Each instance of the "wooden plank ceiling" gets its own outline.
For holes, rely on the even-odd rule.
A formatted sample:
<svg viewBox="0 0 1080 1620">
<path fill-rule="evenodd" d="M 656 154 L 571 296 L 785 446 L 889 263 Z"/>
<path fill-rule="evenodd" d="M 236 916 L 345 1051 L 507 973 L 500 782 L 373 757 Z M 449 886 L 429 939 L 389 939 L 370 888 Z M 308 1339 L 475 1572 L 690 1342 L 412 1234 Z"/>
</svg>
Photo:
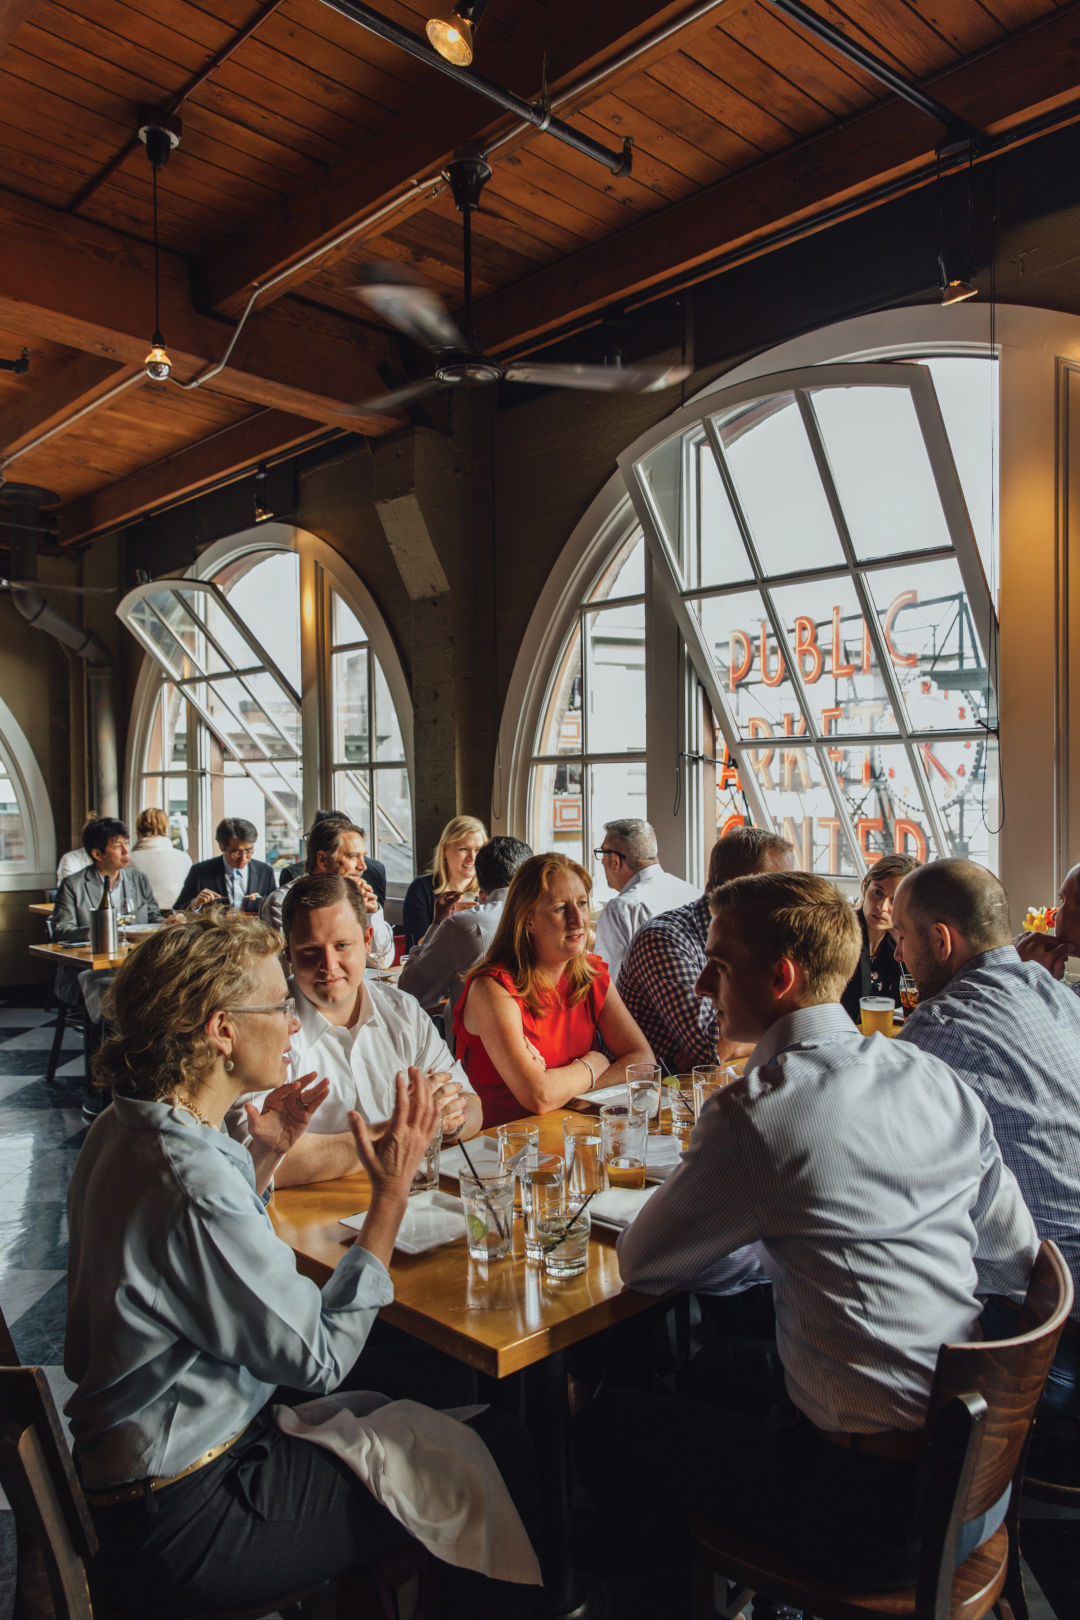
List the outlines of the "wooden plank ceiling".
<svg viewBox="0 0 1080 1620">
<path fill-rule="evenodd" d="M 538 95 L 544 56 L 559 115 L 612 150 L 633 137 L 633 173 L 625 178 L 513 117 L 316 0 L 0 0 L 0 359 L 32 350 L 28 376 L 0 370 L 0 473 L 60 493 L 62 538 L 70 544 L 333 428 L 391 433 L 402 418 L 356 415 L 351 407 L 424 365 L 371 317 L 352 292 L 361 265 L 387 258 L 420 272 L 455 306 L 461 298 L 461 225 L 439 170 L 466 139 L 494 145 L 494 174 L 474 222 L 477 326 L 504 359 L 657 289 L 693 279 L 720 257 L 760 251 L 776 231 L 848 202 L 854 208 L 886 179 L 923 183 L 944 129 L 765 0 L 674 0 L 492 0 L 478 35 L 476 70 L 529 100 Z M 1072 120 L 1080 92 L 1080 0 L 811 0 L 818 15 L 987 134 L 1019 131 L 1035 116 Z M 158 179 L 162 327 L 180 383 L 218 362 L 254 286 L 266 285 L 225 368 L 194 390 L 144 380 L 141 367 L 155 323 L 151 169 L 136 134 L 140 107 L 180 110 L 183 140 Z M 382 14 L 420 36 L 428 12 L 417 0 L 374 0 Z"/>
</svg>

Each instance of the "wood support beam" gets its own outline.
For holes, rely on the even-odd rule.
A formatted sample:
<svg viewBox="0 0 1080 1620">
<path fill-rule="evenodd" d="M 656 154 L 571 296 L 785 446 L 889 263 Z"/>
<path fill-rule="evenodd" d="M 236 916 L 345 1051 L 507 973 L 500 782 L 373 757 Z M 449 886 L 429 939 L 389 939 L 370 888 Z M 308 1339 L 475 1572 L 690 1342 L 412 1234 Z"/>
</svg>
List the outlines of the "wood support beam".
<svg viewBox="0 0 1080 1620">
<path fill-rule="evenodd" d="M 901 101 L 891 100 L 709 187 L 479 301 L 474 317 L 489 349 L 499 352 L 648 292 L 654 286 L 696 279 L 712 261 L 743 251 L 751 259 L 772 233 L 813 219 L 836 205 L 851 204 L 886 181 L 901 181 L 932 163 L 942 128 Z M 1032 119 L 1059 110 L 1065 123 L 1080 115 L 1073 105 L 1080 93 L 1080 6 L 1075 4 L 930 80 L 926 88 L 968 121 L 989 134 L 1006 134 Z"/>
<path fill-rule="evenodd" d="M 141 469 L 96 492 L 72 502 L 60 512 L 60 544 L 66 546 L 126 523 L 157 505 L 190 494 L 211 483 L 218 482 L 296 446 L 320 431 L 307 419 L 267 409 Z"/>
<path fill-rule="evenodd" d="M 124 366 L 141 368 L 153 328 L 153 249 L 103 226 L 58 212 L 26 198 L 0 191 L 0 237 L 12 250 L 0 254 L 0 326 L 27 339 L 43 337 Z M 375 364 L 391 356 L 387 338 L 359 322 L 315 306 L 284 300 L 267 310 L 254 311 L 226 369 L 213 380 L 214 391 L 325 424 L 378 434 L 389 431 L 386 417 L 358 418 L 349 409 L 352 402 L 384 391 Z M 200 314 L 194 306 L 187 263 L 179 254 L 161 253 L 161 321 L 176 376 L 186 380 L 223 355 L 234 325 Z"/>
<path fill-rule="evenodd" d="M 358 153 L 338 164 L 320 185 L 295 196 L 257 232 L 249 231 L 217 252 L 208 265 L 209 297 L 214 308 L 234 312 L 254 283 L 262 282 L 415 186 L 417 195 L 403 206 L 400 218 L 428 203 L 427 190 L 416 183 L 435 174 L 466 141 L 478 141 L 507 126 L 507 118 L 482 97 L 445 80 L 433 68 L 431 91 L 416 117 L 396 120 Z M 554 93 L 696 9 L 685 0 L 657 8 L 654 0 L 590 0 L 588 5 L 560 9 L 561 18 L 551 8 L 535 7 L 528 23 L 488 50 L 481 44 L 483 73 L 525 98 L 538 95 L 542 57 L 547 53 Z M 282 284 L 282 291 L 326 267 L 323 259 Z M 711 16 L 692 25 L 691 34 L 716 24 Z M 678 40 L 665 42 L 664 53 L 678 49 Z M 536 138 L 531 126 L 521 138 Z"/>
<path fill-rule="evenodd" d="M 0 53 L 2 53 L 11 42 L 18 30 L 33 10 L 37 0 L 0 0 Z"/>
<path fill-rule="evenodd" d="M 0 415 L 0 455 L 24 448 L 26 443 L 93 402 L 131 373 L 132 368 L 116 365 L 113 361 L 90 354 L 81 354 L 74 357 L 57 371 L 43 380 L 31 377 L 29 386 Z"/>
</svg>

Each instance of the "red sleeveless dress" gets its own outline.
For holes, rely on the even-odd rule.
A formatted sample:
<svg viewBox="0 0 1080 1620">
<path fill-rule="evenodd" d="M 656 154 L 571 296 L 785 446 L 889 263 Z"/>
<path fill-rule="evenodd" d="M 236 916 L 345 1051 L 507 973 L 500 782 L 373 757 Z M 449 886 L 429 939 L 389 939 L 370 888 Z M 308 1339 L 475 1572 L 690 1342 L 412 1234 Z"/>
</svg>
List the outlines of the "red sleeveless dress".
<svg viewBox="0 0 1080 1620">
<path fill-rule="evenodd" d="M 539 1015 L 534 1015 L 519 995 L 508 970 L 495 966 L 484 970 L 517 1001 L 520 1008 L 525 1036 L 537 1048 L 549 1068 L 561 1067 L 601 1045 L 596 1026 L 608 992 L 610 976 L 606 963 L 592 954 L 587 959 L 597 972 L 588 993 L 575 1007 L 565 1004 L 565 979 L 551 992 L 550 1003 Z M 499 1075 L 479 1036 L 470 1033 L 464 1026 L 464 1007 L 468 992 L 467 988 L 454 1008 L 453 1021 L 457 1055 L 483 1105 L 483 1123 L 486 1128 L 518 1119 L 528 1111 Z M 582 1068 L 582 1091 L 589 1082 Z"/>
</svg>

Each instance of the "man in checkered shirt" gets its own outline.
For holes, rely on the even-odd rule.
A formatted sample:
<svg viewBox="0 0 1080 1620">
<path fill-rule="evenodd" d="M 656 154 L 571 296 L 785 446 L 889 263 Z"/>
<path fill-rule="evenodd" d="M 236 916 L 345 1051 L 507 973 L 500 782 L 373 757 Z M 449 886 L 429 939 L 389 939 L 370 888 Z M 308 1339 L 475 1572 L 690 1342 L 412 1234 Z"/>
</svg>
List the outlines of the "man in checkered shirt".
<svg viewBox="0 0 1080 1620">
<path fill-rule="evenodd" d="M 708 893 L 727 880 L 760 872 L 788 870 L 794 868 L 794 845 L 777 834 L 755 828 L 736 828 L 716 842 L 711 853 L 705 895 L 695 902 L 662 913 L 645 924 L 632 939 L 619 975 L 617 990 L 650 1045 L 659 1064 L 670 1074 L 688 1073 L 693 1067 L 747 1056 L 751 1048 L 724 1040 L 714 1003 L 697 997 L 694 989 L 705 967 L 705 945 L 710 923 Z"/>
<path fill-rule="evenodd" d="M 988 1111 L 1003 1159 L 1016 1178 L 1040 1237 L 1058 1243 L 1080 1289 L 1080 1002 L 1059 979 L 1032 960 L 1024 961 L 1011 943 L 1007 899 L 1002 885 L 988 870 L 967 860 L 931 861 L 904 878 L 894 896 L 892 919 L 897 956 L 916 980 L 920 1001 L 898 1037 L 943 1060 L 976 1092 Z M 1055 1417 L 1080 1415 L 1080 1303 L 1076 1303 L 1050 1374 L 1041 1411 Z M 982 1318 L 987 1337 L 1005 1337 L 1016 1331 L 1016 1313 L 1003 1303 L 992 1299 Z M 1071 892 L 1072 872 L 1061 893 Z"/>
</svg>

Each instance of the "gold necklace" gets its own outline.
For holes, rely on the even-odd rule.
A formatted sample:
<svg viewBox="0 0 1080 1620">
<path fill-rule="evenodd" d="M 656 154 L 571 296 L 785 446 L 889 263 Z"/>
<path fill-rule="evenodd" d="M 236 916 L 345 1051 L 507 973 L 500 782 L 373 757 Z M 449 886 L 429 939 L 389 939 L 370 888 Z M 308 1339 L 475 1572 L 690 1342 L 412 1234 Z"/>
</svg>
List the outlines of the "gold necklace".
<svg viewBox="0 0 1080 1620">
<path fill-rule="evenodd" d="M 178 1104 L 197 1119 L 203 1125 L 213 1130 L 217 1128 L 199 1109 L 192 1100 L 180 1091 L 175 1091 L 174 1096 Z"/>
</svg>

